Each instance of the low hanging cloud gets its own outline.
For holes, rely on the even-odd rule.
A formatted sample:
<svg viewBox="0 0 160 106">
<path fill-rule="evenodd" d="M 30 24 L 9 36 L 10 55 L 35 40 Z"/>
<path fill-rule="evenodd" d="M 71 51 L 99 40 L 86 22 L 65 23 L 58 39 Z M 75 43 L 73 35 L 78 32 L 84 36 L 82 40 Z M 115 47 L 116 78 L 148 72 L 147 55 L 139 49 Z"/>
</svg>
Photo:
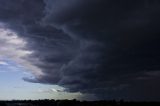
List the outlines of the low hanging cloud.
<svg viewBox="0 0 160 106">
<path fill-rule="evenodd" d="M 159 65 L 160 61 L 159 56 L 160 51 L 159 34 L 159 20 L 160 16 L 159 12 L 160 10 L 158 1 L 154 1 L 134 0 L 129 1 L 125 0 L 116 2 L 109 0 L 68 0 L 67 2 L 64 0 L 34 0 L 30 1 L 24 0 L 0 0 L 0 21 L 6 24 L 7 27 L 17 33 L 17 38 L 14 40 L 12 36 L 5 35 L 6 42 L 1 44 L 8 45 L 10 43 L 18 46 L 15 48 L 23 46 L 20 38 L 26 42 L 25 47 L 28 51 L 21 49 L 15 50 L 14 54 L 28 55 L 24 58 L 14 58 L 14 60 L 23 61 L 22 63 L 29 64 L 28 68 L 32 70 L 34 78 L 23 78 L 27 81 L 40 83 L 60 85 L 66 88 L 66 91 L 73 92 L 78 92 L 96 95 L 97 98 L 102 99 L 123 98 L 133 100 L 159 100 L 159 81 L 160 81 L 159 77 L 148 80 L 143 80 L 143 76 L 144 78 L 148 72 L 150 77 L 156 75 L 153 73 L 159 73 L 160 68 Z M 11 55 L 11 51 L 7 51 L 8 57 Z M 9 50 L 12 50 L 13 47 L 9 47 Z M 32 9 L 32 12 L 27 10 Z"/>
</svg>

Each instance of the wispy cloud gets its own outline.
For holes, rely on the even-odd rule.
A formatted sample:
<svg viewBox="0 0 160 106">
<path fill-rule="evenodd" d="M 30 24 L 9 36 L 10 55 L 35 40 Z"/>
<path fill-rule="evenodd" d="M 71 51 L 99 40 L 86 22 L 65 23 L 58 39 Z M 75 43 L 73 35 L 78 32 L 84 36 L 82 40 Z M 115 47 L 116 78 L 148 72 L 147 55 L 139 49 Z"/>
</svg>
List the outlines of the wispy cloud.
<svg viewBox="0 0 160 106">
<path fill-rule="evenodd" d="M 26 69 L 26 70 L 30 70 L 30 72 L 34 74 L 38 74 L 39 75 L 40 73 L 40 69 L 32 64 L 31 62 L 27 60 L 29 55 L 33 54 L 32 53 L 32 51 L 28 49 L 27 48 L 27 44 L 26 40 L 20 37 L 19 36 L 17 33 L 7 28 L 6 28 L 5 24 L 2 24 L 1 22 L 0 27 L 0 46 L 1 44 L 0 51 L 0 59 L 3 59 L 1 60 L 0 61 L 0 65 L 8 65 L 10 64 L 2 60 L 13 61 L 16 65 L 17 63 L 17 66 L 13 66 L 11 65 L 7 68 L 10 68 L 12 70 L 17 70 L 14 68 L 22 67 Z"/>
<path fill-rule="evenodd" d="M 0 61 L 0 65 L 8 65 L 8 63 L 4 61 Z"/>
<path fill-rule="evenodd" d="M 60 92 L 65 93 L 65 90 L 63 89 L 59 89 L 52 88 L 48 89 L 38 89 L 37 91 L 41 93 L 56 93 Z"/>
</svg>

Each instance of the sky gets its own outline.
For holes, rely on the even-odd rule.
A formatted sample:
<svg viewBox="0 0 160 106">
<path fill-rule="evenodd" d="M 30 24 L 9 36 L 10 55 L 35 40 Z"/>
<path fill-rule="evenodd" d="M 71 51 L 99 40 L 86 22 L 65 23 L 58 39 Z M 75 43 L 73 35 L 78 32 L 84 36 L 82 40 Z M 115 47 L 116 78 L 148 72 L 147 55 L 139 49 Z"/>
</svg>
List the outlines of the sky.
<svg viewBox="0 0 160 106">
<path fill-rule="evenodd" d="M 115 99 L 155 101 L 160 101 L 160 49 L 159 24 L 160 26 L 160 2 L 157 0 L 122 0 L 120 1 L 110 0 L 33 0 L 0 0 L 0 86 L 0 100 L 21 99 L 72 99 L 74 98 L 82 100 L 108 100 Z"/>
</svg>

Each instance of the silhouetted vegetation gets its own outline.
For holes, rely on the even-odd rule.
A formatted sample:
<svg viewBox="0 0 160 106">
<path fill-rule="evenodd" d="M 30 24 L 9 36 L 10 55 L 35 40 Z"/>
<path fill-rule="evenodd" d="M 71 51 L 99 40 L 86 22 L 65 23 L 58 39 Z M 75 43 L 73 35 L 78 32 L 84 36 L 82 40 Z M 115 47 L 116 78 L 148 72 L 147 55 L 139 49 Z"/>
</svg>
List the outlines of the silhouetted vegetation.
<svg viewBox="0 0 160 106">
<path fill-rule="evenodd" d="M 75 100 L 21 100 L 5 101 L 0 101 L 0 106 L 144 106 L 142 105 L 147 106 L 160 106 L 160 102 L 127 102 L 126 100 L 126 102 L 122 100 L 120 101 L 110 100 L 112 101 L 107 101 L 103 100 L 99 101 L 78 101 L 74 99 Z"/>
</svg>

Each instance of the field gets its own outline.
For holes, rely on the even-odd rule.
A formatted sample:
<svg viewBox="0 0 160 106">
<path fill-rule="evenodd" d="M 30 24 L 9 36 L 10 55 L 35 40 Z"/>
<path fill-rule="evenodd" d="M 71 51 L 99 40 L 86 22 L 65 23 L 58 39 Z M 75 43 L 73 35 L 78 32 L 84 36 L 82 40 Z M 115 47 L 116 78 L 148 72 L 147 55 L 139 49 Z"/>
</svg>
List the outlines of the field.
<svg viewBox="0 0 160 106">
<path fill-rule="evenodd" d="M 69 100 L 20 100 L 22 101 L 18 100 L 15 100 L 11 101 L 2 101 L 0 102 L 0 106 L 160 106 L 160 103 L 158 102 L 126 102 L 122 100 L 120 101 L 114 101 L 116 100 L 108 101 L 85 101 Z"/>
</svg>

